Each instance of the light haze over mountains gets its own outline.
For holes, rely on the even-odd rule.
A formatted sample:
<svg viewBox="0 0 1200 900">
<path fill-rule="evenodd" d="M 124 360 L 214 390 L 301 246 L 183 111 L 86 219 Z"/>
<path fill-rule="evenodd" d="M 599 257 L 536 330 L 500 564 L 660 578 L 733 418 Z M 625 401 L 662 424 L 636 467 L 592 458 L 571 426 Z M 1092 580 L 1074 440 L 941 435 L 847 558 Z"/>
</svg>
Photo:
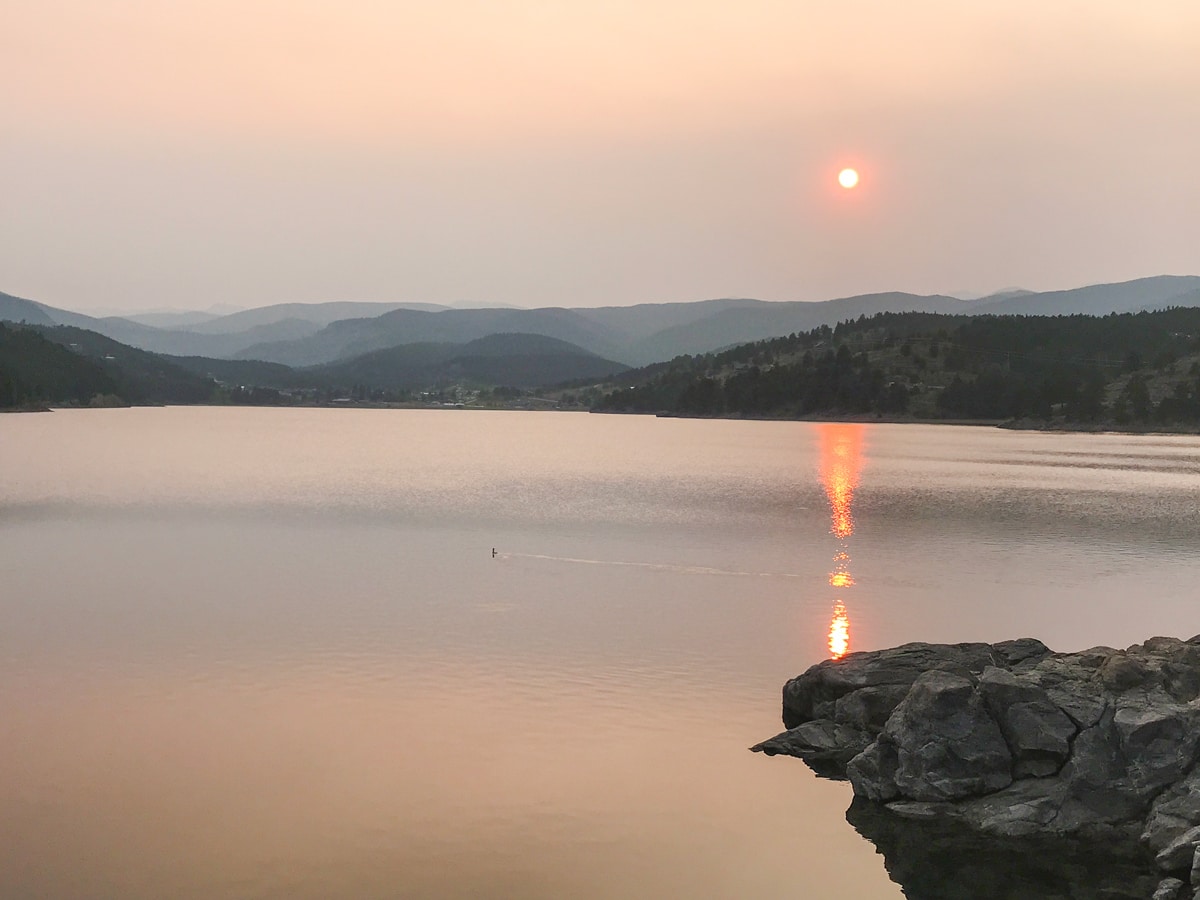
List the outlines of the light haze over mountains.
<svg viewBox="0 0 1200 900">
<path fill-rule="evenodd" d="M 192 320 L 162 320 L 159 327 L 130 317 L 93 317 L 0 293 L 0 320 L 85 328 L 142 349 L 177 356 L 268 361 L 295 367 L 327 365 L 406 345 L 461 345 L 499 334 L 541 335 L 624 365 L 637 366 L 814 328 L 885 311 L 973 314 L 1102 314 L 1200 305 L 1200 276 L 1162 276 L 1114 284 L 1092 285 L 1071 290 L 1040 293 L 1014 290 L 969 301 L 943 295 L 918 295 L 896 292 L 863 295 L 816 302 L 772 302 L 749 299 L 721 299 L 682 303 L 568 309 L 559 307 L 455 309 L 428 304 L 342 302 L 280 304 Z"/>
</svg>

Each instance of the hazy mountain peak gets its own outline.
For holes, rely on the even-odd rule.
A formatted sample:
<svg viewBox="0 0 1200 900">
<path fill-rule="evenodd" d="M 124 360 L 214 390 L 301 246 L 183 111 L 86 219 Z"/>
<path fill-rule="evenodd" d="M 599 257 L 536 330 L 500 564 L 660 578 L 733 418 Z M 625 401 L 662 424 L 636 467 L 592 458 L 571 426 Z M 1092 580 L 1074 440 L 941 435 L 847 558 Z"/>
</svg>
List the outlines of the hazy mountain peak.
<svg viewBox="0 0 1200 900">
<path fill-rule="evenodd" d="M 1036 293 L 1024 288 L 1013 286 L 986 292 L 968 291 L 952 291 L 948 294 L 964 301 L 971 302 L 1006 298 Z"/>
<path fill-rule="evenodd" d="M 56 324 L 54 320 L 39 303 L 4 293 L 0 293 L 0 321 L 18 322 L 25 322 L 29 324 L 48 325 Z"/>
</svg>

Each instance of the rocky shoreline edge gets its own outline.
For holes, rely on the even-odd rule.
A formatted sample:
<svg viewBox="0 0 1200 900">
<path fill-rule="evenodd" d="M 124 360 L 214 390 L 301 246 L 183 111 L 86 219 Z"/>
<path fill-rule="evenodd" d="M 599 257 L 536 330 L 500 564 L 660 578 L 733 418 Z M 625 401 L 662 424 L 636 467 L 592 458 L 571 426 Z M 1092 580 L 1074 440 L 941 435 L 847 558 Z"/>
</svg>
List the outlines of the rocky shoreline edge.
<svg viewBox="0 0 1200 900">
<path fill-rule="evenodd" d="M 1200 638 L 1156 637 L 1123 650 L 1105 647 L 1057 654 L 1035 639 L 948 645 L 917 643 L 823 661 L 787 683 L 782 692 L 785 731 L 750 748 L 756 752 L 800 757 L 820 776 L 849 780 L 856 797 L 847 817 L 883 853 L 889 873 L 912 896 L 931 898 L 1093 898 L 1200 899 Z"/>
</svg>

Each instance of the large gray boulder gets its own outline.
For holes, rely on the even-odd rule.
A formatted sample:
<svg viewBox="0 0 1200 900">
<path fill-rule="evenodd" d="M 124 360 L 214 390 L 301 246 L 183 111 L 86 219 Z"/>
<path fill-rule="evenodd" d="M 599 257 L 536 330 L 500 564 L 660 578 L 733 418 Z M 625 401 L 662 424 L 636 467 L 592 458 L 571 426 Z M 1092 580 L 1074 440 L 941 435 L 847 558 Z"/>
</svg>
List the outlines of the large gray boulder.
<svg viewBox="0 0 1200 900">
<path fill-rule="evenodd" d="M 872 822 L 925 823 L 932 821 L 990 841 L 1094 841 L 1108 854 L 1145 862 L 1147 883 L 1191 897 L 1200 887 L 1200 863 L 1200 797 L 1200 636 L 1187 641 L 1158 637 L 1124 650 L 1100 647 L 1074 653 L 1054 653 L 1033 638 L 994 644 L 916 644 L 824 661 L 786 684 L 783 691 L 783 719 L 787 730 L 751 749 L 803 758 L 822 776 L 849 780 L 859 802 L 878 807 Z"/>
<path fill-rule="evenodd" d="M 884 771 L 874 768 L 868 771 L 855 767 L 853 758 L 846 769 L 857 794 L 884 794 L 924 801 L 951 800 L 993 792 L 1012 783 L 1012 757 L 999 726 L 991 715 L 971 678 L 945 670 L 934 670 L 917 677 L 903 700 L 893 710 L 876 742 L 880 752 L 896 759 Z"/>
</svg>

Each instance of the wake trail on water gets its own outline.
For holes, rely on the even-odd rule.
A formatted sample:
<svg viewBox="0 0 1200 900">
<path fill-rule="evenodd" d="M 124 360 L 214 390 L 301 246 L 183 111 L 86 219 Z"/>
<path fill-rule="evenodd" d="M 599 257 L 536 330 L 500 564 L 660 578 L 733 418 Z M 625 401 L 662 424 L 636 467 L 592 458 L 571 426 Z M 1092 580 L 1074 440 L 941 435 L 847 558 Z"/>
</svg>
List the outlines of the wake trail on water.
<svg viewBox="0 0 1200 900">
<path fill-rule="evenodd" d="M 735 570 L 698 566 L 692 566 L 664 563 L 641 562 L 567 557 L 541 554 L 511 553 L 496 553 L 496 559 L 523 559 L 549 561 L 586 565 L 638 568 L 687 574 L 763 578 L 801 578 L 799 573 L 758 572 Z"/>
</svg>

